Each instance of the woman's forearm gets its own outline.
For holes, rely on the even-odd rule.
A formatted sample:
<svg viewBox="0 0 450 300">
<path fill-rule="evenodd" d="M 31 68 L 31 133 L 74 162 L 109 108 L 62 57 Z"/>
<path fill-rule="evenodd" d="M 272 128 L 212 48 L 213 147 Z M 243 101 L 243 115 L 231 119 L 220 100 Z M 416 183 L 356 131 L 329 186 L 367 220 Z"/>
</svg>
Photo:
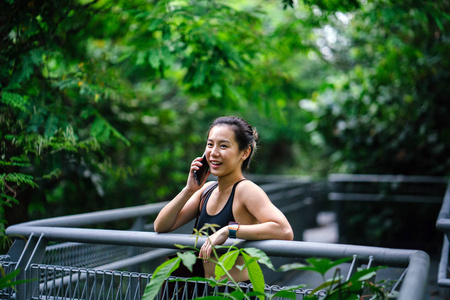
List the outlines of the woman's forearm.
<svg viewBox="0 0 450 300">
<path fill-rule="evenodd" d="M 159 233 L 168 232 L 174 229 L 181 211 L 187 202 L 192 196 L 196 192 L 191 190 L 190 190 L 185 187 L 182 191 L 161 210 L 158 215 L 154 222 L 154 230 Z"/>
<path fill-rule="evenodd" d="M 293 230 L 289 224 L 285 225 L 274 222 L 265 222 L 265 223 L 250 225 L 240 225 L 236 233 L 236 237 L 241 239 L 250 240 L 264 240 L 268 239 L 285 240 L 293 240 Z"/>
</svg>

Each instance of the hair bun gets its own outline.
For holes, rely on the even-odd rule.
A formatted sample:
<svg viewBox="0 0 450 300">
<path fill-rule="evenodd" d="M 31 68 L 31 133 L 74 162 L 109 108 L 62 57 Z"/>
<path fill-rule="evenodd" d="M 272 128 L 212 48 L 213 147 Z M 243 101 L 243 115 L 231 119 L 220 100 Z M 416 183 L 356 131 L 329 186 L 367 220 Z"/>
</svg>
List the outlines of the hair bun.
<svg viewBox="0 0 450 300">
<path fill-rule="evenodd" d="M 259 142 L 259 135 L 255 127 L 252 127 L 253 135 L 254 142 L 257 143 Z"/>
</svg>

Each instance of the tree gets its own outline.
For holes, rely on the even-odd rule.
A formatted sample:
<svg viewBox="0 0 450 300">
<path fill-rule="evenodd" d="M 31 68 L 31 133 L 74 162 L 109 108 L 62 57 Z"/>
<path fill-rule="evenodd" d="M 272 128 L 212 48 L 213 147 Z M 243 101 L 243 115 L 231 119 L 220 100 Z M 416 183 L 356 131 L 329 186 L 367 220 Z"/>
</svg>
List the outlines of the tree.
<svg viewBox="0 0 450 300">
<path fill-rule="evenodd" d="M 261 129 L 263 146 L 258 154 L 254 170 L 261 173 L 284 172 L 326 175 L 328 171 L 376 172 L 414 174 L 445 174 L 449 161 L 446 156 L 448 128 L 446 97 L 449 88 L 444 83 L 448 77 L 448 38 L 445 29 L 449 21 L 447 3 L 370 1 L 312 1 L 236 2 L 188 0 L 182 1 L 78 1 L 8 0 L 0 3 L 0 85 L 1 189 L 0 216 L 4 216 L 3 207 L 20 202 L 6 213 L 9 224 L 24 221 L 24 217 L 37 218 L 138 204 L 167 199 L 184 184 L 189 160 L 200 155 L 208 123 L 219 114 L 236 114 L 242 116 Z"/>
<path fill-rule="evenodd" d="M 331 33 L 334 37 L 332 42 L 323 39 L 322 50 L 324 58 L 334 64 L 339 71 L 325 83 L 320 93 L 313 97 L 316 130 L 321 133 L 323 144 L 335 164 L 348 172 L 367 173 L 448 175 L 450 161 L 447 155 L 449 148 L 450 123 L 447 117 L 450 108 L 446 98 L 450 91 L 448 84 L 449 72 L 449 60 L 446 54 L 450 49 L 447 30 L 450 14 L 450 5 L 446 2 L 417 2 L 376 1 L 366 4 L 359 10 L 340 18 L 329 16 Z"/>
<path fill-rule="evenodd" d="M 207 120 L 225 110 L 235 112 L 243 109 L 264 106 L 276 120 L 281 120 L 279 109 L 283 102 L 264 102 L 264 98 L 254 97 L 248 87 L 255 88 L 253 66 L 264 62 L 268 40 L 264 25 L 265 15 L 258 6 L 228 5 L 221 1 L 121 1 L 112 3 L 107 1 L 2 1 L 0 65 L 0 83 L 2 88 L 0 113 L 2 146 L 1 208 L 15 203 L 20 205 L 8 210 L 6 222 L 13 224 L 24 220 L 25 216 L 37 217 L 58 215 L 140 203 L 167 197 L 185 180 L 186 167 L 178 162 L 190 160 L 201 150 Z M 278 81 L 285 74 L 274 74 L 270 77 Z"/>
</svg>

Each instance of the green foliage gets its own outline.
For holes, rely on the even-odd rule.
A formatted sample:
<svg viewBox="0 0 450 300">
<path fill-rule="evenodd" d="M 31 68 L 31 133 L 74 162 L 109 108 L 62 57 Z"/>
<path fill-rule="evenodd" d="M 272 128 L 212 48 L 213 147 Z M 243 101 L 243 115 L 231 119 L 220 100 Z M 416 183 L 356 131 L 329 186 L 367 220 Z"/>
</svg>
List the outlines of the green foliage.
<svg viewBox="0 0 450 300">
<path fill-rule="evenodd" d="M 254 117 L 263 124 L 268 116 L 280 124 L 266 141 L 270 143 L 288 126 L 282 114 L 296 104 L 287 100 L 283 90 L 290 89 L 289 98 L 296 99 L 300 93 L 288 74 L 280 68 L 277 52 L 282 49 L 273 42 L 282 40 L 272 29 L 272 21 L 259 3 L 231 3 L 220 1 L 139 1 L 132 4 L 126 1 L 114 2 L 33 1 L 27 2 L 2 2 L 0 31 L 6 38 L 0 42 L 0 83 L 2 90 L 0 99 L 1 147 L 2 160 L 8 162 L 23 156 L 30 165 L 2 165 L 2 174 L 23 174 L 21 183 L 2 190 L 2 197 L 21 202 L 24 210 L 8 211 L 7 223 L 24 222 L 24 217 L 35 218 L 139 204 L 166 199 L 183 185 L 190 160 L 202 153 L 204 135 L 210 121 L 218 115 L 228 113 Z M 277 13 L 294 15 L 290 9 L 282 11 L 278 2 Z M 32 194 L 29 189 L 36 186 L 40 188 Z M 285 56 L 293 52 L 284 47 Z M 266 167 L 262 162 L 258 168 L 262 170 Z"/>
<path fill-rule="evenodd" d="M 1 273 L 0 282 L 0 290 L 2 290 L 8 288 L 15 288 L 17 285 L 28 282 L 31 280 L 15 280 L 15 278 L 19 275 L 20 271 L 20 269 L 16 269 L 11 272 L 7 274 L 2 266 L 0 266 L 0 275 Z"/>
<path fill-rule="evenodd" d="M 197 277 L 189 278 L 189 281 L 197 281 L 206 282 L 213 287 L 224 285 L 229 281 L 234 283 L 233 287 L 235 290 L 229 294 L 221 293 L 217 296 L 207 296 L 198 299 L 248 299 L 253 296 L 263 299 L 271 299 L 275 297 L 295 298 L 294 287 L 272 294 L 265 293 L 265 285 L 264 276 L 261 269 L 260 264 L 263 264 L 270 269 L 275 270 L 269 258 L 263 251 L 253 248 L 237 248 L 234 246 L 217 246 L 213 248 L 213 256 L 208 259 L 216 264 L 215 271 L 215 278 L 209 278 Z M 146 286 L 142 300 L 152 300 L 157 296 L 164 282 L 179 266 L 182 262 L 190 271 L 198 257 L 193 253 L 200 250 L 194 247 L 193 250 L 189 250 L 182 253 L 177 253 L 177 256 L 168 260 L 156 268 L 153 274 L 150 283 Z M 244 260 L 244 266 L 237 266 L 242 269 L 248 269 L 250 281 L 253 286 L 253 292 L 245 293 L 228 273 L 235 264 L 236 260 L 241 255 Z M 208 229 L 210 225 L 206 225 L 194 234 L 198 237 L 207 235 Z M 226 249 L 226 252 L 220 256 L 217 251 L 218 248 Z M 180 245 L 176 245 L 183 250 L 190 248 Z M 184 281 L 188 279 L 173 279 L 180 281 Z"/>
<path fill-rule="evenodd" d="M 345 1 L 206 1 L 194 0 L 172 1 L 55 1 L 34 0 L 30 1 L 3 1 L 0 5 L 0 95 L 0 154 L 1 182 L 0 221 L 12 224 L 32 218 L 39 218 L 147 203 L 171 198 L 184 185 L 190 161 L 203 152 L 205 135 L 210 122 L 219 115 L 230 114 L 242 116 L 259 129 L 262 143 L 251 171 L 261 173 L 287 173 L 323 176 L 332 171 L 448 175 L 449 126 L 448 121 L 448 36 L 449 8 L 447 2 Z"/>
<path fill-rule="evenodd" d="M 264 276 L 261 270 L 260 264 L 264 264 L 268 268 L 275 271 L 270 259 L 263 251 L 253 248 L 237 248 L 233 246 L 215 246 L 213 250 L 213 257 L 208 260 L 215 262 L 215 278 L 207 278 L 197 277 L 186 279 L 172 279 L 178 281 L 198 281 L 205 282 L 213 287 L 223 285 L 229 281 L 233 283 L 234 292 L 226 293 L 221 293 L 217 296 L 209 296 L 198 298 L 201 299 L 249 299 L 254 296 L 263 299 L 270 299 L 277 297 L 295 299 L 294 290 L 304 286 L 296 286 L 288 287 L 274 294 L 266 294 Z M 345 258 L 334 261 L 324 258 L 310 258 L 305 260 L 307 264 L 294 263 L 281 266 L 278 271 L 284 272 L 296 270 L 314 272 L 320 274 L 323 279 L 323 283 L 313 289 L 309 295 L 305 295 L 305 299 L 343 300 L 360 299 L 364 297 L 371 297 L 371 299 L 387 299 L 389 293 L 388 289 L 390 285 L 385 282 L 373 283 L 374 279 L 378 270 L 385 267 L 372 267 L 364 269 L 358 269 L 348 280 L 344 280 L 340 274 L 340 265 L 351 260 L 351 258 Z M 177 256 L 165 262 L 156 268 L 150 282 L 146 287 L 142 300 L 152 300 L 157 296 L 164 282 L 182 263 L 191 270 L 197 258 L 193 251 L 199 251 L 195 247 L 191 250 L 177 253 Z M 244 293 L 228 272 L 235 264 L 239 256 L 243 257 L 245 264 L 239 268 L 247 268 L 254 291 Z M 207 226 L 194 235 L 206 234 Z M 334 270 L 334 275 L 329 280 L 325 276 Z M 226 249 L 225 253 L 219 256 L 217 249 Z M 319 296 L 319 291 L 326 291 L 326 297 Z M 179 248 L 185 250 L 191 248 L 178 245 Z"/>
<path fill-rule="evenodd" d="M 382 1 L 374 1 L 350 15 L 350 26 L 346 26 L 337 20 L 331 23 L 338 37 L 338 42 L 323 44 L 330 51 L 327 59 L 341 71 L 329 78 L 319 94 L 311 100 L 314 105 L 315 125 L 314 129 L 321 134 L 320 144 L 326 148 L 333 161 L 342 171 L 358 173 L 368 173 L 448 175 L 448 167 L 450 163 L 446 154 L 449 148 L 448 137 L 450 133 L 447 115 L 449 107 L 442 95 L 448 95 L 450 91 L 445 78 L 448 78 L 449 61 L 441 55 L 449 51 L 448 32 L 444 29 L 449 20 L 450 10 L 448 3 L 427 2 L 413 3 Z M 344 47 L 339 45 L 339 38 L 348 45 Z"/>
<path fill-rule="evenodd" d="M 365 269 L 358 269 L 349 279 L 344 281 L 340 273 L 340 265 L 352 259 L 350 258 L 345 258 L 334 261 L 323 258 L 310 258 L 305 260 L 308 264 L 303 264 L 295 263 L 281 266 L 279 270 L 284 271 L 298 270 L 301 271 L 310 271 L 315 272 L 321 275 L 323 279 L 323 283 L 314 289 L 310 295 L 304 297 L 309 300 L 321 299 L 316 293 L 321 290 L 326 290 L 326 296 L 322 299 L 333 300 L 342 300 L 361 299 L 367 297 L 371 299 L 378 299 L 382 300 L 387 299 L 389 292 L 386 288 L 390 287 L 385 282 L 373 283 L 377 271 L 385 267 L 372 267 Z M 333 276 L 329 280 L 325 277 L 327 273 L 333 270 L 335 269 Z"/>
</svg>

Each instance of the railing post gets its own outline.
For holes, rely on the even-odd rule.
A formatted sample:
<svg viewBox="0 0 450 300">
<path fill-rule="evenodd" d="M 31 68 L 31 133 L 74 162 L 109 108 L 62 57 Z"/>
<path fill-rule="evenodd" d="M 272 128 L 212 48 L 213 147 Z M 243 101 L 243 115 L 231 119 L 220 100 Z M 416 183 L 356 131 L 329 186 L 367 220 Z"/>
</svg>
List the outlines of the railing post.
<svg viewBox="0 0 450 300">
<path fill-rule="evenodd" d="M 425 299 L 426 292 L 428 280 L 428 273 L 430 262 L 430 258 L 425 252 L 421 251 L 417 251 L 410 256 L 410 262 L 408 268 L 401 290 L 399 294 L 398 300 Z"/>
<path fill-rule="evenodd" d="M 18 260 L 16 268 L 21 270 L 17 278 L 19 280 L 31 280 L 29 282 L 17 285 L 16 300 L 25 300 L 31 298 L 31 292 L 33 287 L 32 282 L 30 267 L 32 263 L 41 263 L 45 253 L 47 242 L 43 234 L 38 237 L 32 233 L 29 238 L 19 259 Z"/>
</svg>

